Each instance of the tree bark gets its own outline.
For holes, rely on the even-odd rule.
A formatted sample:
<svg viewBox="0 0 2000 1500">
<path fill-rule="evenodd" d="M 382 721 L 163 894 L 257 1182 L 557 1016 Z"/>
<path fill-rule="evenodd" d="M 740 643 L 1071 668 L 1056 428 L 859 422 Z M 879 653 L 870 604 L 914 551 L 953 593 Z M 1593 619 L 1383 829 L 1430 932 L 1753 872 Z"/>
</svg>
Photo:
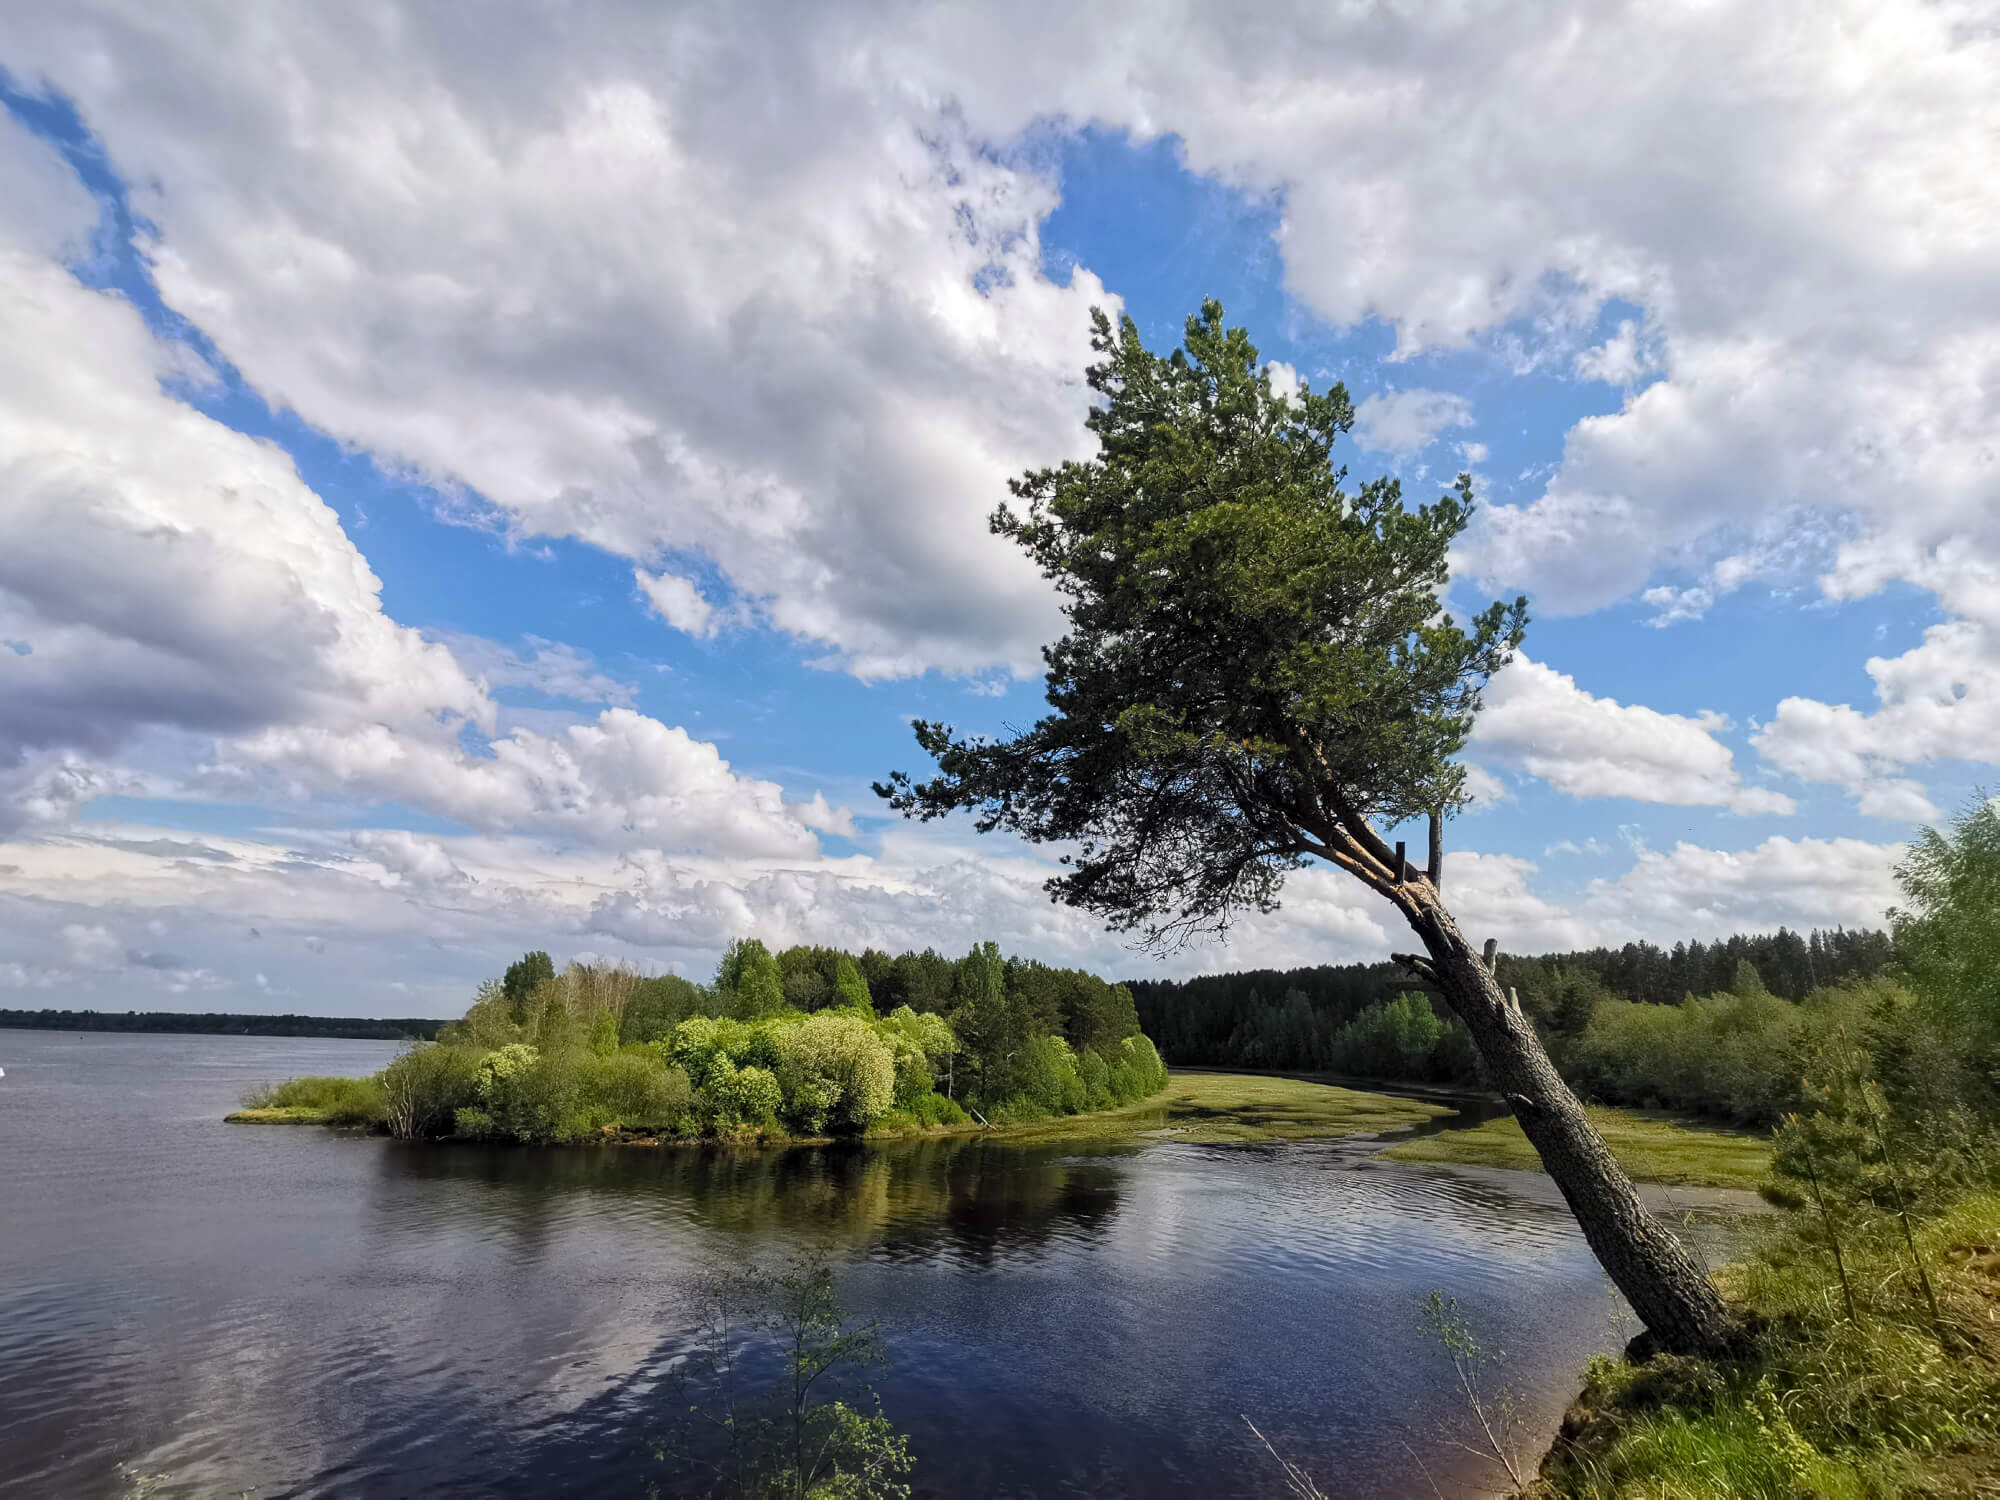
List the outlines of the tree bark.
<svg viewBox="0 0 2000 1500">
<path fill-rule="evenodd" d="M 1495 1086 L 1500 1090 L 1568 1204 L 1595 1255 L 1660 1348 L 1677 1353 L 1714 1356 L 1727 1353 L 1740 1339 L 1740 1324 L 1676 1236 L 1644 1209 L 1635 1187 L 1590 1122 L 1579 1101 L 1557 1073 L 1527 1018 L 1507 1004 L 1495 979 L 1431 889 L 1411 885 L 1398 893 L 1398 904 L 1428 952 L 1430 974 L 1473 1037 Z"/>
</svg>

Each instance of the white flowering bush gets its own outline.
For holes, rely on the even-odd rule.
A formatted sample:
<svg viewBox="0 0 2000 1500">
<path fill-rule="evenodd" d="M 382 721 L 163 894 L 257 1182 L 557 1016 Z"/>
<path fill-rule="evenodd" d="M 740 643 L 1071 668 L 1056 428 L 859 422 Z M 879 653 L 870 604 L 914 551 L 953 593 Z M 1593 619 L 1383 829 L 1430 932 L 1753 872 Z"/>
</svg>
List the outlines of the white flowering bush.
<svg viewBox="0 0 2000 1500">
<path fill-rule="evenodd" d="M 784 1090 L 787 1123 L 810 1134 L 820 1131 L 858 1132 L 889 1111 L 896 1098 L 896 1066 L 890 1047 L 871 1023 L 849 1013 L 824 1012 L 795 1020 L 777 1032 L 778 1078 Z"/>
</svg>

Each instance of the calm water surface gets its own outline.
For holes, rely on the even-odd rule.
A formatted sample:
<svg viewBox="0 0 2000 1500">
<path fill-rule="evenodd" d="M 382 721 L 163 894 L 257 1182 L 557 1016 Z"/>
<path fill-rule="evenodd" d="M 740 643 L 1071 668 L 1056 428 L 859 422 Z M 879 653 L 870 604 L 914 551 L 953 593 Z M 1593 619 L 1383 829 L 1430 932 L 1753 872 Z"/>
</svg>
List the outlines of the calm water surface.
<svg viewBox="0 0 2000 1500">
<path fill-rule="evenodd" d="M 1010 1147 L 963 1141 L 874 1150 L 750 1152 L 416 1147 L 308 1128 L 225 1126 L 220 1118 L 252 1083 L 301 1074 L 371 1072 L 394 1054 L 385 1042 L 0 1032 L 0 1495 L 85 1496 L 126 1494 L 121 1471 L 170 1476 L 155 1495 L 639 1495 L 662 1475 L 651 1449 L 674 1401 L 662 1377 L 689 1346 L 689 1284 L 704 1268 L 823 1245 L 836 1255 L 844 1304 L 879 1321 L 891 1362 L 877 1382 L 886 1414 L 913 1439 L 921 1495 L 1276 1496 L 1276 1470 L 1241 1422 L 1244 1413 L 1336 1497 L 1431 1494 L 1412 1449 L 1451 1494 L 1480 1493 L 1482 1476 L 1450 1442 L 1467 1434 L 1448 1367 L 1423 1335 L 1418 1303 L 1433 1286 L 1459 1297 L 1490 1344 L 1510 1350 L 1507 1376 L 1545 1439 L 1590 1353 L 1615 1347 L 1632 1327 L 1547 1183 L 1520 1173 L 1467 1176 L 1369 1161 L 1357 1147 Z"/>
</svg>

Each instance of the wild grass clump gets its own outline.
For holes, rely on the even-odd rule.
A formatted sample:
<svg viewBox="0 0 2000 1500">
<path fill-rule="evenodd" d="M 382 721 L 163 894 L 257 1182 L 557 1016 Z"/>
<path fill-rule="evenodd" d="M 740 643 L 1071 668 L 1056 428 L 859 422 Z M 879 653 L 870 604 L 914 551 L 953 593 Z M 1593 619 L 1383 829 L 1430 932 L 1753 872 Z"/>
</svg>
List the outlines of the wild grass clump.
<svg viewBox="0 0 2000 1500">
<path fill-rule="evenodd" d="M 1738 1133 L 1643 1117 L 1618 1110 L 1591 1107 L 1587 1113 L 1620 1164 L 1636 1179 L 1682 1186 L 1757 1189 L 1769 1180 L 1773 1155 L 1769 1134 Z M 1384 1157 L 1400 1160 L 1531 1170 L 1542 1168 L 1539 1156 L 1515 1119 L 1502 1116 L 1472 1129 L 1452 1131 L 1400 1144 L 1383 1153 Z"/>
<path fill-rule="evenodd" d="M 1852 1318 L 1823 1251 L 1791 1224 L 1724 1277 L 1733 1297 L 1757 1325 L 1749 1353 L 1737 1363 L 1724 1364 L 1662 1356 L 1638 1367 L 1607 1358 L 1592 1362 L 1578 1410 L 1587 1420 L 1551 1454 L 1540 1492 L 1585 1500 L 1644 1495 L 1670 1500 L 1811 1496 L 1856 1497 L 1972 1493 L 1969 1474 L 2000 1482 L 2000 1253 L 2000 1196 L 1977 1192 L 1913 1236 L 1944 1318 L 1935 1322 L 1908 1252 L 1886 1235 L 1847 1247 L 1851 1275 L 1863 1294 Z"/>
<path fill-rule="evenodd" d="M 257 1087 L 245 1095 L 242 1106 L 248 1111 L 284 1111 L 301 1115 L 311 1111 L 322 1122 L 335 1125 L 372 1126 L 382 1121 L 386 1102 L 376 1079 L 332 1076 L 306 1076 Z"/>
</svg>

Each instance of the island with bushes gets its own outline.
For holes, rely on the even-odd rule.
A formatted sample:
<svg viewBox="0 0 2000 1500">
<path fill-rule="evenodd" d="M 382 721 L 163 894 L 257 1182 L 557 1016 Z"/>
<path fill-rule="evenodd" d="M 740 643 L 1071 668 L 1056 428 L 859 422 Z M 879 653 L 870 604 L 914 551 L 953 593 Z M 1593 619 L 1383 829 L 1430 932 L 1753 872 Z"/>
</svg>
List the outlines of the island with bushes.
<svg viewBox="0 0 2000 1500">
<path fill-rule="evenodd" d="M 1161 1094 L 1167 1070 L 1138 1023 L 1130 991 L 1083 972 L 1004 958 L 987 942 L 955 962 L 932 952 L 899 956 L 799 946 L 775 955 L 754 938 L 731 944 L 712 985 L 672 976 L 644 977 L 616 966 L 573 964 L 558 972 L 546 953 L 532 952 L 480 988 L 467 1013 L 368 1078 L 302 1077 L 257 1090 L 230 1121 L 313 1123 L 380 1130 L 403 1139 L 451 1138 L 525 1143 L 730 1141 L 768 1143 L 1009 1126 L 1120 1109 Z"/>
</svg>

